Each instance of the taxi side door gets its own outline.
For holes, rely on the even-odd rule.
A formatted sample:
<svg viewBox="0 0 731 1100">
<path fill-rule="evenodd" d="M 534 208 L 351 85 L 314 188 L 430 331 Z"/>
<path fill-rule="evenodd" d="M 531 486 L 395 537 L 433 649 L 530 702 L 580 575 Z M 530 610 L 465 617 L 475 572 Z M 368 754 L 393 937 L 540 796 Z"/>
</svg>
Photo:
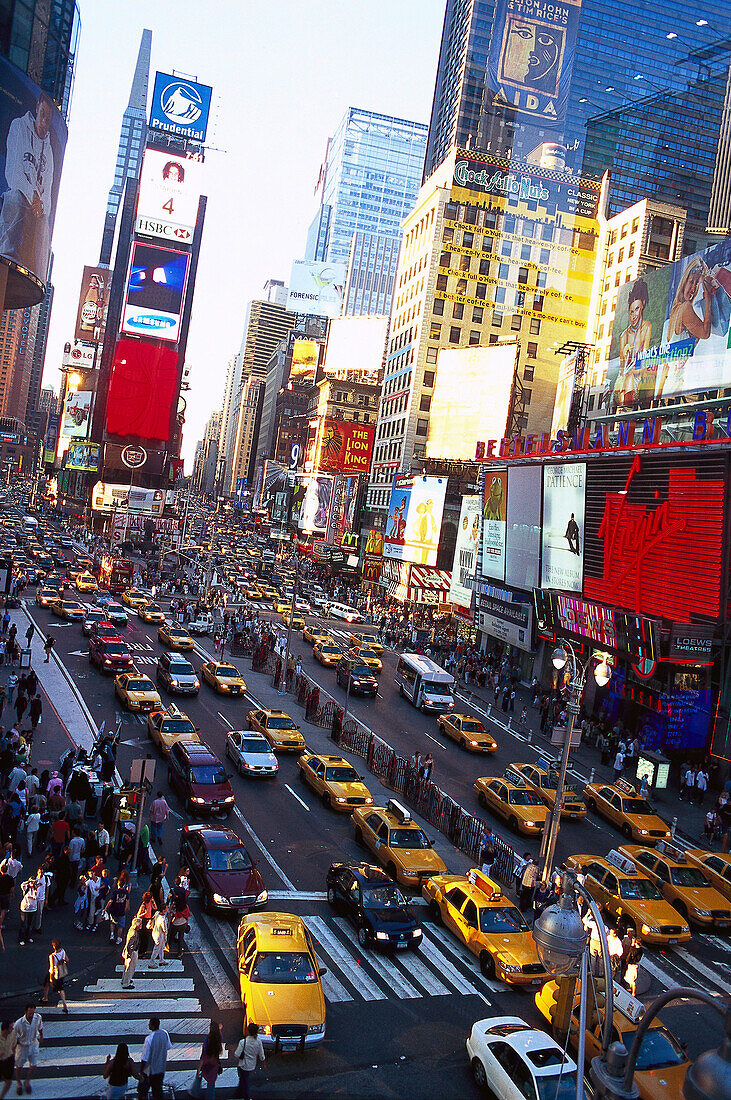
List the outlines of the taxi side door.
<svg viewBox="0 0 731 1100">
<path fill-rule="evenodd" d="M 362 821 L 361 831 L 364 844 L 372 851 L 377 854 L 380 854 L 384 841 L 387 841 L 388 835 L 388 826 L 379 813 L 375 812 L 367 815 Z"/>
<path fill-rule="evenodd" d="M 586 880 L 585 885 L 589 892 L 600 907 L 605 905 L 607 899 L 607 895 L 604 883 L 604 879 L 606 870 L 600 863 L 588 862 L 583 869 Z"/>
<path fill-rule="evenodd" d="M 508 789 L 506 785 L 497 779 L 487 784 L 486 789 L 486 798 L 491 808 L 500 816 L 505 820 L 509 816 L 510 810 L 508 800 Z"/>
<path fill-rule="evenodd" d="M 309 783 L 313 790 L 321 796 L 325 789 L 325 778 L 326 770 L 323 761 L 315 757 L 305 764 L 305 769 Z"/>
<path fill-rule="evenodd" d="M 125 691 L 129 678 L 126 674 L 120 676 L 115 678 L 115 694 L 120 701 L 125 702 Z"/>
<path fill-rule="evenodd" d="M 622 804 L 622 799 L 618 792 L 611 791 L 606 800 L 606 812 L 607 816 L 617 827 L 621 828 L 624 823 L 624 814 Z"/>
<path fill-rule="evenodd" d="M 245 1022 L 246 1020 L 246 997 L 252 969 L 256 955 L 256 929 L 249 927 L 240 935 L 238 947 L 238 959 L 241 995 Z"/>
<path fill-rule="evenodd" d="M 455 885 L 447 889 L 444 894 L 444 900 L 440 908 L 443 922 L 459 939 L 466 943 L 464 918 L 462 912 L 468 900 L 467 893 L 459 886 Z"/>
</svg>

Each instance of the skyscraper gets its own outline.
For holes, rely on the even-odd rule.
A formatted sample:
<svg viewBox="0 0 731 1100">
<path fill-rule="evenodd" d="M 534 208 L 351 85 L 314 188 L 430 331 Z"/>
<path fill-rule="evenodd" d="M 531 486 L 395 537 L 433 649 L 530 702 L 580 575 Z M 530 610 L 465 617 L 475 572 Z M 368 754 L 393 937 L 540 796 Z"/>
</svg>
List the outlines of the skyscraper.
<svg viewBox="0 0 731 1100">
<path fill-rule="evenodd" d="M 99 262 L 102 266 L 110 264 L 117 219 L 127 178 L 138 178 L 146 140 L 147 120 L 147 101 L 152 39 L 152 30 L 144 29 L 142 35 L 128 103 L 123 115 L 113 184 L 109 192 Z"/>
<path fill-rule="evenodd" d="M 24 72 L 52 97 L 66 119 L 68 118 L 74 78 L 75 62 L 80 30 L 79 8 L 75 0 L 54 0 L 54 3 L 5 3 L 0 6 L 0 53 Z"/>
<path fill-rule="evenodd" d="M 362 312 L 388 313 L 397 257 L 401 222 L 411 209 L 420 185 L 427 131 L 425 124 L 351 107 L 347 109 L 333 137 L 329 139 L 317 189 L 319 207 L 309 229 L 305 259 L 348 263 L 354 234 L 361 238 L 355 258 L 355 271 L 351 277 L 354 287 L 366 287 L 373 282 L 372 266 L 378 286 L 386 286 L 386 293 L 351 295 L 345 312 L 357 313 L 356 300 Z"/>
</svg>

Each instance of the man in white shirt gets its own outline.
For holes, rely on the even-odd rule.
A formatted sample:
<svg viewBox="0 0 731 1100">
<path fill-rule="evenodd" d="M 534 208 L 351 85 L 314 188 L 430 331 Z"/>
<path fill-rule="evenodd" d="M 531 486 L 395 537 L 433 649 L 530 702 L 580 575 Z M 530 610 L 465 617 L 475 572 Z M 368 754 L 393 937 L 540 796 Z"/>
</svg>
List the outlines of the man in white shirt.
<svg viewBox="0 0 731 1100">
<path fill-rule="evenodd" d="M 149 1033 L 144 1042 L 141 1059 L 141 1077 L 138 1088 L 138 1100 L 147 1100 L 148 1094 L 151 1090 L 153 1100 L 162 1100 L 162 1088 L 166 1067 L 168 1051 L 173 1047 L 168 1032 L 160 1027 L 160 1021 L 158 1017 L 152 1017 L 149 1022 Z"/>
<path fill-rule="evenodd" d="M 86 929 L 89 930 L 95 925 L 97 899 L 101 885 L 101 880 L 98 873 L 90 874 L 87 883 L 88 912 Z"/>
<path fill-rule="evenodd" d="M 7 137 L 5 172 L 8 188 L 4 193 L 0 218 L 0 253 L 29 269 L 44 281 L 47 275 L 50 247 L 50 221 L 54 167 L 50 136 L 54 108 L 49 96 L 43 91 L 39 96 L 34 115 L 29 111 L 11 122 Z"/>
<path fill-rule="evenodd" d="M 20 783 L 26 781 L 27 775 L 24 769 L 20 765 L 16 764 L 9 773 L 8 782 L 8 788 L 10 795 L 16 790 Z"/>
<path fill-rule="evenodd" d="M 42 1018 L 36 1010 L 33 1002 L 26 1005 L 25 1014 L 14 1024 L 14 1030 L 17 1042 L 15 1057 L 16 1077 L 18 1094 L 22 1093 L 23 1085 L 22 1075 L 25 1068 L 25 1092 L 31 1093 L 30 1080 L 33 1069 L 37 1064 L 39 1046 L 43 1038 L 42 1027 Z"/>
</svg>

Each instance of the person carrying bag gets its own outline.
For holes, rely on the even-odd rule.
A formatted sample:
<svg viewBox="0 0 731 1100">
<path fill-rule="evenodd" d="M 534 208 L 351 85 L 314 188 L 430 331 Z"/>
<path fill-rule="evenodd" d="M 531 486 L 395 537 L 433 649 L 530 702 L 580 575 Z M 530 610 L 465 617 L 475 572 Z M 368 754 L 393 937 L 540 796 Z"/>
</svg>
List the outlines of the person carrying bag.
<svg viewBox="0 0 731 1100">
<path fill-rule="evenodd" d="M 234 1053 L 236 1059 L 239 1082 L 237 1093 L 238 1100 L 250 1100 L 250 1077 L 260 1065 L 263 1070 L 265 1063 L 265 1057 L 263 1044 L 258 1034 L 259 1030 L 257 1023 L 249 1023 L 246 1034 L 239 1043 Z"/>
</svg>

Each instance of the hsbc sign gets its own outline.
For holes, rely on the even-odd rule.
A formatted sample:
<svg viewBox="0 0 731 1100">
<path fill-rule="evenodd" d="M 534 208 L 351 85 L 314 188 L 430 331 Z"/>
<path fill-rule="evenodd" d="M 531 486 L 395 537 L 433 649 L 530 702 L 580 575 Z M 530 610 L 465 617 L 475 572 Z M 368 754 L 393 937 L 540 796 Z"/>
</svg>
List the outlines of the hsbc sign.
<svg viewBox="0 0 731 1100">
<path fill-rule="evenodd" d="M 136 234 L 140 235 L 160 238 L 179 243 L 188 244 L 192 242 L 193 234 L 187 226 L 182 226 L 143 216 L 138 216 L 135 227 Z"/>
</svg>

